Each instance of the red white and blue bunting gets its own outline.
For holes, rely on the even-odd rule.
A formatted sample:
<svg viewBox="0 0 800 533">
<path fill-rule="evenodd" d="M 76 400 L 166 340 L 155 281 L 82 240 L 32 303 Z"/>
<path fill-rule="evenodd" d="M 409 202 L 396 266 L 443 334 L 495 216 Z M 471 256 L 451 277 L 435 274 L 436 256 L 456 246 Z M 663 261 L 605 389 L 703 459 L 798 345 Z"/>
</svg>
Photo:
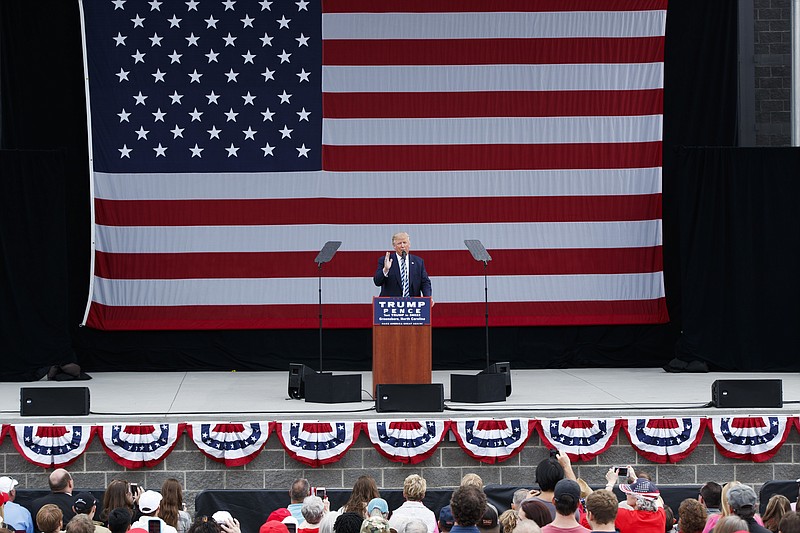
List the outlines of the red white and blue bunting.
<svg viewBox="0 0 800 533">
<path fill-rule="evenodd" d="M 106 424 L 97 427 L 101 442 L 107 453 L 115 462 L 127 468 L 134 469 L 144 467 L 152 467 L 163 461 L 176 445 L 180 436 L 184 432 L 185 424 L 180 423 L 149 425 Z"/>
<path fill-rule="evenodd" d="M 360 430 L 361 422 L 304 422 L 276 423 L 276 432 L 287 453 L 296 460 L 312 467 L 317 467 L 338 461 L 355 442 Z"/>
<path fill-rule="evenodd" d="M 504 461 L 521 452 L 531 433 L 538 426 L 538 421 L 525 419 L 493 419 L 489 420 L 458 420 L 454 422 L 452 427 L 459 445 L 469 455 L 479 461 L 491 464 Z"/>
<path fill-rule="evenodd" d="M 397 420 L 383 422 L 369 421 L 364 423 L 370 441 L 379 453 L 392 461 L 410 464 L 417 464 L 427 459 L 435 452 L 450 426 L 450 421 L 419 421 Z"/>
<path fill-rule="evenodd" d="M 77 460 L 86 450 L 92 438 L 94 429 L 88 425 L 53 426 L 43 425 L 16 425 L 9 428 L 9 432 L 14 446 L 25 459 L 38 466 L 45 468 L 59 468 L 67 466 Z"/>
<path fill-rule="evenodd" d="M 639 455 L 651 461 L 658 463 L 676 463 L 688 457 L 700 442 L 704 433 L 707 423 L 707 419 L 696 417 L 678 418 L 629 419 L 622 425 L 632 445 Z"/>
<path fill-rule="evenodd" d="M 252 461 L 261 451 L 265 445 L 270 432 L 270 422 L 250 422 L 248 423 L 194 423 L 187 426 L 188 433 L 201 452 L 213 460 L 223 463 L 227 466 L 242 466 Z"/>
<path fill-rule="evenodd" d="M 119 424 L 57 426 L 53 425 L 1 425 L 0 442 L 7 434 L 17 450 L 27 461 L 44 468 L 66 467 L 86 451 L 96 431 L 106 452 L 117 463 L 128 468 L 154 467 L 171 453 L 184 430 L 202 453 L 227 466 L 242 466 L 256 458 L 264 447 L 270 432 L 274 429 L 287 454 L 299 462 L 314 468 L 339 461 L 353 445 L 363 429 L 377 451 L 392 461 L 415 465 L 433 455 L 450 430 L 465 454 L 479 461 L 490 464 L 507 460 L 522 450 L 536 429 L 544 446 L 567 452 L 573 461 L 588 461 L 605 452 L 614 441 L 620 428 L 624 429 L 634 449 L 645 459 L 658 463 L 677 463 L 689 457 L 703 437 L 706 427 L 710 427 L 711 437 L 722 454 L 729 458 L 760 462 L 767 461 L 777 454 L 792 428 L 800 426 L 797 418 L 782 416 L 759 417 L 713 417 L 602 419 L 581 420 L 563 419 L 505 419 L 389 421 L 194 423 L 155 424 L 151 425 Z"/>
<path fill-rule="evenodd" d="M 775 455 L 788 437 L 789 429 L 795 424 L 795 420 L 787 417 L 751 417 L 739 418 L 713 417 L 711 421 L 712 430 L 717 447 L 724 456 L 731 458 L 761 462 L 767 461 Z"/>
<path fill-rule="evenodd" d="M 566 452 L 572 461 L 587 461 L 601 454 L 611 446 L 618 432 L 621 422 L 613 419 L 575 420 L 565 419 L 541 419 L 539 430 L 542 439 L 548 448 Z"/>
</svg>

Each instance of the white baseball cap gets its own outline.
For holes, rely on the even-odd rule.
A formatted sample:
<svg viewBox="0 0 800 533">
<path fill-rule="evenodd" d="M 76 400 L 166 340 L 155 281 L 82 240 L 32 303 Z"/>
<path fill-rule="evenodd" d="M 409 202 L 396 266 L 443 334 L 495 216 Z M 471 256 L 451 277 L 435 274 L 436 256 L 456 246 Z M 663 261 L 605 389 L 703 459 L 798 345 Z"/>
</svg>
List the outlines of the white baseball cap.
<svg viewBox="0 0 800 533">
<path fill-rule="evenodd" d="M 10 491 L 14 489 L 19 483 L 17 480 L 7 476 L 2 476 L 0 479 L 0 492 L 10 493 Z"/>
</svg>

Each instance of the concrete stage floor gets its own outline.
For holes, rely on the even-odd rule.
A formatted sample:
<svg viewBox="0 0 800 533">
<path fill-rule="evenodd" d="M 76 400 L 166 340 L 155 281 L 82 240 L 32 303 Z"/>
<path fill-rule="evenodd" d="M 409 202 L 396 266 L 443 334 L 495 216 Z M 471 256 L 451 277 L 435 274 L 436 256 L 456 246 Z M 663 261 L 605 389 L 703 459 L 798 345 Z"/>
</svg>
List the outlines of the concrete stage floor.
<svg viewBox="0 0 800 533">
<path fill-rule="evenodd" d="M 362 373 L 362 401 L 357 403 L 329 404 L 310 403 L 288 398 L 288 372 L 197 372 L 105 373 L 95 372 L 90 381 L 13 383 L 0 383 L 0 422 L 7 424 L 138 422 L 142 423 L 211 421 L 302 420 L 420 418 L 420 413 L 377 413 L 371 396 L 372 382 L 371 372 Z M 512 393 L 506 401 L 487 404 L 450 403 L 450 373 L 475 374 L 477 371 L 433 371 L 432 382 L 444 384 L 445 412 L 422 414 L 429 419 L 469 418 L 476 414 L 488 418 L 550 418 L 696 416 L 792 415 L 800 412 L 800 373 L 771 373 L 749 374 L 733 373 L 669 374 L 660 369 L 576 369 L 512 370 Z M 87 416 L 21 417 L 19 408 L 21 387 L 89 387 L 91 396 L 91 414 Z M 712 382 L 721 379 L 782 379 L 784 408 L 744 408 L 730 409 L 710 407 Z"/>
</svg>

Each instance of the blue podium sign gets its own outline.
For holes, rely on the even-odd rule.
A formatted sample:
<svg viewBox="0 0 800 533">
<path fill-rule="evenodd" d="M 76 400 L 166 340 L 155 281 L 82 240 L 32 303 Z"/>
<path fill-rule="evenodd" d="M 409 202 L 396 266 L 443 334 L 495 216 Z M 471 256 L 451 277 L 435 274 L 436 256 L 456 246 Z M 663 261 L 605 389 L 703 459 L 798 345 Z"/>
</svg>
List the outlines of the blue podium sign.
<svg viewBox="0 0 800 533">
<path fill-rule="evenodd" d="M 431 297 L 373 297 L 373 325 L 398 325 L 402 326 L 409 325 L 413 326 L 420 325 L 430 325 L 431 321 Z"/>
</svg>

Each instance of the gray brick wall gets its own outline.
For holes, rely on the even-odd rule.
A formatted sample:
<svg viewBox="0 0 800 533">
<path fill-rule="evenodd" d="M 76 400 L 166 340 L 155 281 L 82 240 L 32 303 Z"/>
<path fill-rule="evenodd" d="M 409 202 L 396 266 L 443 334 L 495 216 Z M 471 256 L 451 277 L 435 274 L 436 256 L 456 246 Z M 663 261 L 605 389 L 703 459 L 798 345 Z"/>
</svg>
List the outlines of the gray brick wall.
<svg viewBox="0 0 800 533">
<path fill-rule="evenodd" d="M 791 141 L 790 120 L 791 46 L 791 13 L 790 0 L 754 0 L 755 117 L 756 146 L 789 146 Z"/>
<path fill-rule="evenodd" d="M 453 442 L 445 440 L 431 458 L 415 466 L 391 462 L 376 452 L 363 433 L 342 460 L 317 469 L 309 468 L 287 456 L 275 434 L 270 437 L 265 448 L 255 460 L 243 467 L 229 468 L 204 456 L 184 434 L 174 450 L 161 464 L 153 468 L 128 470 L 114 463 L 95 438 L 85 454 L 69 467 L 78 489 L 105 487 L 113 479 L 121 477 L 149 488 L 159 488 L 166 477 L 174 477 L 181 481 L 186 491 L 187 501 L 192 506 L 195 495 L 205 489 L 286 489 L 295 477 L 307 477 L 313 484 L 335 488 L 350 488 L 359 475 L 372 475 L 381 488 L 401 488 L 404 478 L 411 473 L 421 473 L 431 488 L 455 487 L 463 475 L 470 472 L 478 473 L 486 483 L 530 487 L 533 482 L 536 464 L 549 455 L 538 436 L 534 434 L 523 451 L 511 459 L 498 465 L 487 465 L 471 459 Z M 755 463 L 726 458 L 717 449 L 707 432 L 700 444 L 689 458 L 680 464 L 654 464 L 635 453 L 623 432 L 605 453 L 591 461 L 574 464 L 575 473 L 593 484 L 601 484 L 609 466 L 629 463 L 651 474 L 658 485 L 683 484 L 700 484 L 709 480 L 724 482 L 735 479 L 758 487 L 769 479 L 800 479 L 800 433 L 791 430 L 788 440 L 773 459 L 765 463 Z M 20 481 L 20 488 L 46 488 L 48 471 L 24 461 L 7 437 L 0 447 L 3 474 L 11 475 Z"/>
</svg>

